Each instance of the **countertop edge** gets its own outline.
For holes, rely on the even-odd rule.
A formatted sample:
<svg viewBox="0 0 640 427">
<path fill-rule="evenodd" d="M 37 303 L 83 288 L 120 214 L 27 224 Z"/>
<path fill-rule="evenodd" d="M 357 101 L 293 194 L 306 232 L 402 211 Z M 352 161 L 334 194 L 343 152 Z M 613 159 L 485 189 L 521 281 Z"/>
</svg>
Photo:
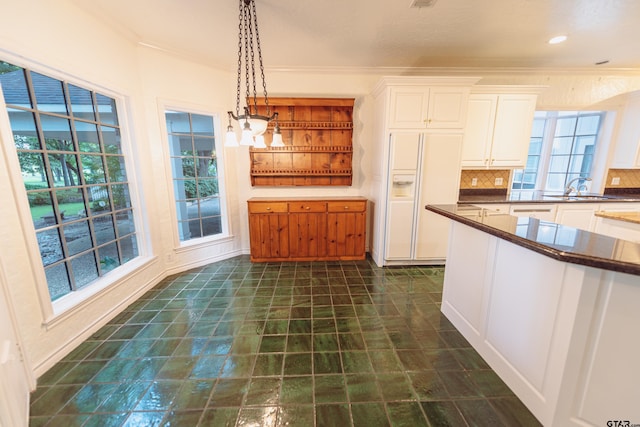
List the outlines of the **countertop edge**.
<svg viewBox="0 0 640 427">
<path fill-rule="evenodd" d="M 515 244 L 559 261 L 576 264 L 640 276 L 640 264 L 637 264 L 598 257 L 593 257 L 586 255 L 563 251 L 541 244 L 502 230 L 477 222 L 473 220 L 453 213 L 438 207 L 438 205 L 425 205 L 426 209 L 466 225 Z"/>
</svg>

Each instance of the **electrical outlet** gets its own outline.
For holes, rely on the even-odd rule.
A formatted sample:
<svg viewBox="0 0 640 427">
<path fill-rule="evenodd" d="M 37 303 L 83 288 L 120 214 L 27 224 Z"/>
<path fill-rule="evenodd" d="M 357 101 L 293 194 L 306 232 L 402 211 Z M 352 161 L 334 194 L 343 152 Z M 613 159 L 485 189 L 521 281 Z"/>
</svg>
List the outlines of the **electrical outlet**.
<svg viewBox="0 0 640 427">
<path fill-rule="evenodd" d="M 613 177 L 611 181 L 611 185 L 619 185 L 620 183 L 620 177 Z"/>
<path fill-rule="evenodd" d="M 503 178 L 501 177 L 497 177 L 499 178 L 495 178 L 495 186 L 502 186 L 503 184 Z"/>
<path fill-rule="evenodd" d="M 472 178 L 471 182 L 471 186 L 473 187 L 477 186 L 477 183 L 478 179 L 474 177 L 475 178 Z"/>
</svg>

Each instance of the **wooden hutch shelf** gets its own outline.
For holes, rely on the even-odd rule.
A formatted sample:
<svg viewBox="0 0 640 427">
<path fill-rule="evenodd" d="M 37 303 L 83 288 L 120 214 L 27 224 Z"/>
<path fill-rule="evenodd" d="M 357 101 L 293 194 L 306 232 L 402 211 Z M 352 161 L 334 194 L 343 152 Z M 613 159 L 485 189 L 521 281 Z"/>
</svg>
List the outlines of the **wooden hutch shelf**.
<svg viewBox="0 0 640 427">
<path fill-rule="evenodd" d="M 278 120 L 285 147 L 270 147 L 273 133 L 274 122 L 270 124 L 264 136 L 267 148 L 250 148 L 251 173 L 251 182 L 253 186 L 348 186 L 352 184 L 353 143 L 352 145 L 354 99 L 334 98 L 269 98 L 270 113 L 278 112 Z M 259 106 L 259 114 L 266 114 L 266 106 Z"/>
</svg>

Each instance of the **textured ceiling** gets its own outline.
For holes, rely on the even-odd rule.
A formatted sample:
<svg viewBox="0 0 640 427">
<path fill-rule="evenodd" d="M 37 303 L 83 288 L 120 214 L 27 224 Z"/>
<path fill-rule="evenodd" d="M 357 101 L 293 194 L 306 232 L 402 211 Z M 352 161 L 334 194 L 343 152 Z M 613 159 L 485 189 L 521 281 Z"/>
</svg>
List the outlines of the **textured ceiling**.
<svg viewBox="0 0 640 427">
<path fill-rule="evenodd" d="M 640 0 L 436 0 L 431 7 L 411 8 L 412 0 L 256 0 L 265 67 L 270 68 L 451 67 L 593 68 L 640 69 Z M 107 22 L 133 41 L 166 50 L 216 67 L 232 69 L 235 65 L 237 48 L 238 2 L 230 0 L 71 0 L 75 5 Z M 548 45 L 548 39 L 559 34 L 567 35 L 568 39 L 564 44 Z M 594 65 L 601 61 L 610 61 L 603 65 Z"/>
</svg>

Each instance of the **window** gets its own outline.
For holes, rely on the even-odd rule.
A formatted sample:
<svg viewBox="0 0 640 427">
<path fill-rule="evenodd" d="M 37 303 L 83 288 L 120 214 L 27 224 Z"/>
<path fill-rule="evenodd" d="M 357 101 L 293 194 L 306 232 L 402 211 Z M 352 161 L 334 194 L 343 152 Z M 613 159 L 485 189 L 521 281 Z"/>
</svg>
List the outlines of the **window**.
<svg viewBox="0 0 640 427">
<path fill-rule="evenodd" d="M 29 205 L 51 300 L 56 299 L 87 286 L 103 275 L 138 256 L 137 240 L 121 142 L 115 99 L 87 89 L 0 61 L 0 78 Z"/>
<path fill-rule="evenodd" d="M 216 151 L 213 116 L 174 111 L 166 111 L 165 115 L 171 159 L 173 184 L 176 206 L 179 237 L 181 241 L 215 235 L 222 233 L 222 223 Z"/>
<path fill-rule="evenodd" d="M 605 112 L 587 112 L 562 111 L 558 112 L 537 112 L 532 132 L 528 158 L 525 169 L 514 170 L 513 189 L 541 189 L 545 191 L 562 192 L 568 184 L 575 180 L 574 187 L 579 188 L 587 182 L 586 178 L 591 176 L 595 152 L 601 127 L 605 116 Z"/>
</svg>

